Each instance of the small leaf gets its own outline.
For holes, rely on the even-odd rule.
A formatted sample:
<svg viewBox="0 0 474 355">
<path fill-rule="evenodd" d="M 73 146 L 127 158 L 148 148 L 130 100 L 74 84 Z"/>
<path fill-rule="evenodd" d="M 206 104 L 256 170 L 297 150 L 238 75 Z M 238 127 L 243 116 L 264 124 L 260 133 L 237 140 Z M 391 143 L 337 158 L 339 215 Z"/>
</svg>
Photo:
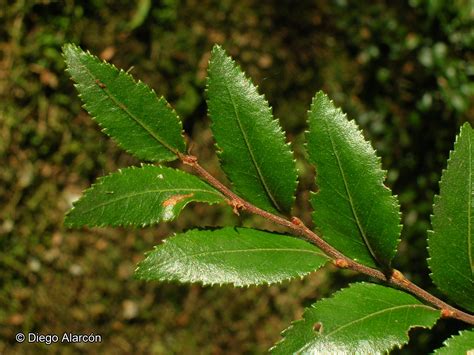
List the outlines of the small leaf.
<svg viewBox="0 0 474 355">
<path fill-rule="evenodd" d="M 390 190 L 383 184 L 385 173 L 381 168 L 380 160 L 371 146 L 364 138 L 354 121 L 349 121 L 346 117 L 323 92 L 318 92 L 313 100 L 309 116 L 309 132 L 307 132 L 307 148 L 311 162 L 316 164 L 318 192 L 312 196 L 311 202 L 314 209 L 313 220 L 325 240 L 341 252 L 355 260 L 371 267 L 381 266 L 388 267 L 396 252 L 401 229 L 399 207 L 396 197 L 392 196 Z"/>
<path fill-rule="evenodd" d="M 469 330 L 467 331 L 462 331 L 457 335 L 450 338 L 443 343 L 445 346 L 434 351 L 435 354 L 444 355 L 452 355 L 461 354 L 474 355 L 474 330 Z"/>
<path fill-rule="evenodd" d="M 219 150 L 222 167 L 232 182 L 239 195 L 261 208 L 270 211 L 289 212 L 293 203 L 297 182 L 297 175 L 294 161 L 290 147 L 286 144 L 284 135 L 276 120 L 274 120 L 269 105 L 263 96 L 259 95 L 256 88 L 235 63 L 219 46 L 214 46 L 209 66 L 209 76 L 207 85 L 209 114 L 212 120 L 212 130 Z"/>
<path fill-rule="evenodd" d="M 127 168 L 99 179 L 75 204 L 73 208 L 66 217 L 65 224 L 70 227 L 91 226 L 112 226 L 127 225 L 142 226 L 174 219 L 188 203 L 195 201 L 208 203 L 210 204 L 225 201 L 220 193 L 195 176 L 171 168 L 146 165 L 139 168 Z"/>
<path fill-rule="evenodd" d="M 168 104 L 164 98 L 157 99 L 155 92 L 141 82 L 137 82 L 128 74 L 84 51 L 71 43 L 63 47 L 67 68 L 84 103 L 84 107 L 97 121 L 102 128 L 104 132 L 116 140 L 120 146 L 138 158 L 150 161 L 169 161 L 177 159 L 178 152 L 185 152 L 185 145 L 182 133 L 182 125 L 176 113 Z"/>
<path fill-rule="evenodd" d="M 252 229 L 228 227 L 212 231 L 206 230 L 192 230 L 169 238 L 147 255 L 146 259 L 139 264 L 135 274 L 137 278 L 148 280 L 172 280 L 182 282 L 200 282 L 205 285 L 230 283 L 236 286 L 244 286 L 273 283 L 296 277 L 301 277 L 322 267 L 329 259 L 319 249 L 304 241 L 287 236 Z"/>
<path fill-rule="evenodd" d="M 470 311 L 474 311 L 474 185 L 474 132 L 469 123 L 465 123 L 462 127 L 449 158 L 447 169 L 443 172 L 440 184 L 440 195 L 435 197 L 433 210 L 432 223 L 433 231 L 429 233 L 428 240 L 430 258 L 428 262 L 432 272 L 431 277 L 436 286 L 455 302 Z"/>
<path fill-rule="evenodd" d="M 302 320 L 297 321 L 281 334 L 285 337 L 271 349 L 274 354 L 326 354 L 330 353 L 339 354 L 366 354 L 383 353 L 408 342 L 408 330 L 414 327 L 432 327 L 440 316 L 440 311 L 423 304 L 415 298 L 407 293 L 380 285 L 365 283 L 357 283 L 334 294 L 332 298 L 321 300 L 305 310 Z"/>
</svg>

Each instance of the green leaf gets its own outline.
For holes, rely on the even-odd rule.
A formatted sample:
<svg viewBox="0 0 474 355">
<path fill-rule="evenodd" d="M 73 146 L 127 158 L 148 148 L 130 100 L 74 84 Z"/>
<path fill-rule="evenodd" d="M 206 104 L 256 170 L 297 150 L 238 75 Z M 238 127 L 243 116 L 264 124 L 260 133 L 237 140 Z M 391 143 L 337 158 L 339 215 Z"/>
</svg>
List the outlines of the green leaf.
<svg viewBox="0 0 474 355">
<path fill-rule="evenodd" d="M 105 133 L 115 139 L 122 148 L 139 158 L 150 161 L 170 161 L 176 159 L 178 152 L 185 152 L 185 145 L 182 133 L 182 125 L 176 113 L 163 98 L 158 99 L 154 91 L 140 81 L 136 82 L 129 74 L 107 63 L 71 44 L 63 46 L 63 52 L 69 72 L 84 103 L 84 107 L 97 121 Z"/>
<path fill-rule="evenodd" d="M 434 351 L 435 354 L 445 355 L 449 355 L 466 354 L 470 355 L 474 353 L 474 333 L 473 329 L 468 331 L 462 331 L 456 336 L 451 337 L 446 341 L 444 343 L 445 346 Z"/>
<path fill-rule="evenodd" d="M 297 184 L 297 175 L 294 161 L 290 147 L 286 144 L 284 135 L 276 120 L 274 120 L 269 105 L 263 96 L 259 95 L 255 87 L 230 57 L 218 46 L 214 46 L 209 66 L 209 76 L 207 84 L 209 114 L 212 120 L 212 130 L 219 150 L 223 169 L 231 180 L 238 194 L 257 206 L 263 209 L 274 212 L 275 210 L 285 213 L 290 211 L 292 205 Z"/>
<path fill-rule="evenodd" d="M 66 217 L 65 224 L 70 227 L 91 226 L 112 226 L 127 225 L 142 226 L 174 219 L 188 203 L 195 201 L 209 203 L 209 204 L 222 202 L 224 199 L 220 193 L 195 176 L 171 168 L 146 165 L 139 168 L 132 167 L 124 169 L 99 179 L 97 183 L 87 190 L 81 198 L 75 203 L 73 208 Z"/>
<path fill-rule="evenodd" d="M 428 262 L 432 272 L 431 277 L 436 286 L 455 302 L 470 311 L 474 311 L 474 192 L 473 188 L 474 178 L 474 131 L 468 123 L 464 123 L 449 158 L 447 169 L 443 172 L 440 184 L 440 195 L 435 197 L 433 210 L 432 223 L 433 231 L 429 233 L 428 240 L 430 258 Z"/>
<path fill-rule="evenodd" d="M 329 259 L 316 247 L 304 241 L 287 236 L 252 229 L 227 227 L 213 231 L 205 230 L 192 230 L 169 238 L 147 255 L 146 259 L 139 264 L 135 274 L 137 278 L 148 280 L 172 280 L 182 282 L 200 282 L 205 285 L 214 284 L 232 284 L 236 286 L 243 286 L 273 283 L 296 277 L 301 277 L 322 267 Z"/>
<path fill-rule="evenodd" d="M 299 353 L 306 354 L 326 354 L 330 353 L 345 354 L 366 354 L 383 353 L 408 342 L 408 330 L 414 327 L 432 327 L 440 316 L 440 311 L 423 304 L 411 295 L 398 290 L 374 284 L 362 283 L 357 283 L 334 294 L 332 298 L 321 300 L 305 310 L 302 320 L 297 321 L 281 334 L 285 337 L 271 349 L 274 354 L 282 354 Z"/>
<path fill-rule="evenodd" d="M 307 132 L 307 147 L 310 159 L 316 166 L 319 191 L 312 196 L 311 202 L 314 209 L 313 220 L 325 240 L 341 252 L 355 260 L 371 267 L 381 266 L 388 267 L 395 254 L 401 229 L 399 207 L 396 197 L 391 195 L 391 191 L 383 184 L 385 173 L 381 168 L 380 160 L 371 146 L 364 138 L 354 121 L 349 121 L 346 117 L 323 92 L 318 92 L 314 98 L 309 113 L 309 132 Z"/>
</svg>

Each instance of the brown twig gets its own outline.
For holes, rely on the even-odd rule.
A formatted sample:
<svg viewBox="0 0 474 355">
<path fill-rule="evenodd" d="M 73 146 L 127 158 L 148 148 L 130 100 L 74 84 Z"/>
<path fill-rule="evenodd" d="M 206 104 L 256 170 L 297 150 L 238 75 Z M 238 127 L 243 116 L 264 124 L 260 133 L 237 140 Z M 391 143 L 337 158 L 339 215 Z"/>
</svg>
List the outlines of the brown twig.
<svg viewBox="0 0 474 355">
<path fill-rule="evenodd" d="M 196 156 L 179 154 L 179 157 L 184 164 L 190 166 L 197 174 L 227 197 L 236 212 L 240 209 L 255 214 L 259 215 L 275 223 L 286 227 L 291 230 L 294 234 L 308 241 L 316 246 L 320 249 L 333 260 L 335 265 L 341 268 L 345 268 L 362 273 L 371 277 L 402 289 L 431 304 L 441 310 L 442 317 L 447 318 L 452 318 L 460 320 L 470 324 L 474 324 L 474 315 L 469 314 L 453 307 L 411 282 L 399 270 L 392 270 L 387 274 L 377 269 L 372 268 L 356 262 L 338 251 L 306 226 L 301 220 L 294 216 L 290 220 L 261 209 L 248 202 L 237 195 L 213 176 L 199 164 Z"/>
</svg>

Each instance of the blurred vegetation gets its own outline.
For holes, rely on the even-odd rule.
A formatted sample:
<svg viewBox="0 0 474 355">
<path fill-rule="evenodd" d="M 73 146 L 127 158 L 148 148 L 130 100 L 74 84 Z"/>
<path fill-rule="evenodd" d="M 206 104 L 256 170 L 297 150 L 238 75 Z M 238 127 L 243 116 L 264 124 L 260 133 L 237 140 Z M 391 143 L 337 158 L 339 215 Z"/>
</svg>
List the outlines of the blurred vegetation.
<svg viewBox="0 0 474 355">
<path fill-rule="evenodd" d="M 224 353 L 263 352 L 279 339 L 279 332 L 301 315 L 304 306 L 359 277 L 328 268 L 307 278 L 269 287 L 242 289 L 142 283 L 132 279 L 133 267 L 152 246 L 171 233 L 198 226 L 214 226 L 240 223 L 272 229 L 265 221 L 247 215 L 241 223 L 227 207 L 194 206 L 186 210 L 178 221 L 141 230 L 127 229 L 66 230 L 62 225 L 63 215 L 85 187 L 89 186 L 97 177 L 138 162 L 121 151 L 107 139 L 85 113 L 64 68 L 60 47 L 71 41 L 131 72 L 169 99 L 183 119 L 185 129 L 195 142 L 194 151 L 212 171 L 222 177 L 212 147 L 204 97 L 206 69 L 212 44 L 221 43 L 265 93 L 300 159 L 301 191 L 295 212 L 309 223 L 308 189 L 314 189 L 314 172 L 305 164 L 302 146 L 305 117 L 312 96 L 319 89 L 325 90 L 351 117 L 356 119 L 379 153 L 388 172 L 388 183 L 400 197 L 405 227 L 396 265 L 422 286 L 432 289 L 426 265 L 426 235 L 433 196 L 454 138 L 461 123 L 474 120 L 474 1 L 411 0 L 407 2 L 307 1 L 208 0 L 72 1 L 7 1 L 0 8 L 0 343 L 0 353 L 44 352 L 52 349 L 42 345 L 15 344 L 14 336 L 18 331 L 43 333 L 84 332 L 102 334 L 103 343 L 84 346 L 55 344 L 53 350 L 63 353 L 113 350 L 119 353 Z M 439 345 L 448 332 L 465 327 L 455 321 L 440 321 L 433 332 L 414 330 L 415 338 L 401 352 L 425 353 Z"/>
</svg>

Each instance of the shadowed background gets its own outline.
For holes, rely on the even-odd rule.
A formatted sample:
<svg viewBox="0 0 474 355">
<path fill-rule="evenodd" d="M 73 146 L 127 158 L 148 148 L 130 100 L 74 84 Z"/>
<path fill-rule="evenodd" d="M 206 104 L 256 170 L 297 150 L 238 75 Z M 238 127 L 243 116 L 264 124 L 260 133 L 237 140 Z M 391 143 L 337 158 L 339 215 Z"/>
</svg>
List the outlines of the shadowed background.
<svg viewBox="0 0 474 355">
<path fill-rule="evenodd" d="M 116 1 L 24 1 L 6 1 L 0 13 L 0 353 L 53 352 L 70 353 L 114 351 L 118 353 L 262 353 L 275 343 L 291 320 L 300 318 L 304 307 L 352 281 L 365 278 L 328 267 L 301 280 L 260 288 L 203 287 L 192 285 L 146 283 L 132 279 L 133 269 L 144 253 L 168 235 L 197 226 L 246 225 L 275 230 L 266 221 L 246 215 L 240 221 L 227 206 L 192 205 L 174 222 L 138 230 L 119 228 L 66 230 L 61 223 L 72 202 L 98 177 L 139 162 L 118 148 L 86 114 L 66 72 L 59 48 L 71 41 L 130 72 L 166 97 L 179 113 L 196 154 L 207 168 L 223 179 L 214 153 L 204 97 L 206 70 L 212 44 L 219 43 L 232 55 L 267 97 L 295 149 L 300 173 L 299 197 L 294 212 L 310 224 L 309 189 L 314 190 L 314 171 L 304 162 L 303 133 L 306 127 L 306 114 L 313 94 L 321 88 L 359 124 L 382 158 L 383 167 L 387 170 L 387 184 L 398 194 L 402 207 L 404 227 L 396 265 L 420 285 L 432 289 L 426 265 L 426 238 L 433 195 L 459 126 L 466 121 L 474 122 L 474 5 L 472 1 L 411 0 L 407 2 L 372 1 L 369 5 L 354 1 L 212 1 L 208 0 Z M 13 338 L 18 331 L 61 334 L 66 331 L 102 334 L 103 343 L 91 345 L 18 345 Z M 413 340 L 401 352 L 427 352 L 440 345 L 447 333 L 465 327 L 459 322 L 442 320 L 433 331 L 413 330 Z"/>
</svg>

